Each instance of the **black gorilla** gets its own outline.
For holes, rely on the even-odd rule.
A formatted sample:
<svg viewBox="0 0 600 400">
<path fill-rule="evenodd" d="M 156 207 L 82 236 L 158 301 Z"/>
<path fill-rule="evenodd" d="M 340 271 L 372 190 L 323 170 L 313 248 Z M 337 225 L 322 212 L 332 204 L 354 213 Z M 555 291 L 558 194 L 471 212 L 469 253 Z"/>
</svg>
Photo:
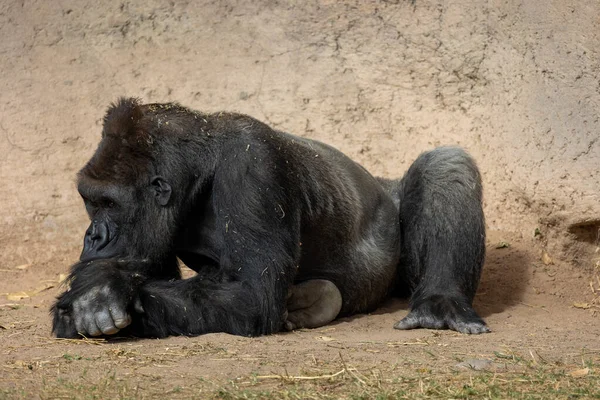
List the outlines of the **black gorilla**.
<svg viewBox="0 0 600 400">
<path fill-rule="evenodd" d="M 284 329 L 323 326 L 338 317 L 374 310 L 390 294 L 410 295 L 410 314 L 395 325 L 397 329 L 428 328 L 450 328 L 467 334 L 490 331 L 471 306 L 484 262 L 485 238 L 480 175 L 472 159 L 460 148 L 439 148 L 420 155 L 400 181 L 375 178 L 362 167 L 328 145 L 277 131 L 248 116 L 228 113 L 203 114 L 175 104 L 141 104 L 134 99 L 123 99 L 110 107 L 104 119 L 103 137 L 95 154 L 78 175 L 78 188 L 92 222 L 86 233 L 80 262 L 71 269 L 70 287 L 53 306 L 53 332 L 60 337 L 122 333 L 148 338 L 221 332 L 250 336 L 269 334 Z M 198 274 L 181 280 L 177 257 Z"/>
</svg>

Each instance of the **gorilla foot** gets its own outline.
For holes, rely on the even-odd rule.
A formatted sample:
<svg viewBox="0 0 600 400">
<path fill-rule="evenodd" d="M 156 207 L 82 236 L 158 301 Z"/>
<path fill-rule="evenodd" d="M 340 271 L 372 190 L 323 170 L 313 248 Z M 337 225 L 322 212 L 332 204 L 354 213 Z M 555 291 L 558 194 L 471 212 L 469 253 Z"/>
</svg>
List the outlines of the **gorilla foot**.
<svg viewBox="0 0 600 400">
<path fill-rule="evenodd" d="M 287 301 L 287 313 L 284 326 L 286 330 L 290 331 L 295 329 L 306 328 L 315 328 L 323 326 L 334 320 L 340 312 L 342 305 L 342 297 L 340 292 L 336 285 L 331 281 L 319 279 L 314 279 L 303 282 L 293 286 L 290 290 L 289 297 Z"/>
<path fill-rule="evenodd" d="M 435 295 L 420 301 L 411 310 L 407 316 L 394 325 L 395 329 L 405 330 L 421 328 L 436 329 L 450 329 L 467 334 L 478 334 L 490 332 L 490 330 L 485 323 L 477 314 L 470 304 L 465 300 Z"/>
</svg>

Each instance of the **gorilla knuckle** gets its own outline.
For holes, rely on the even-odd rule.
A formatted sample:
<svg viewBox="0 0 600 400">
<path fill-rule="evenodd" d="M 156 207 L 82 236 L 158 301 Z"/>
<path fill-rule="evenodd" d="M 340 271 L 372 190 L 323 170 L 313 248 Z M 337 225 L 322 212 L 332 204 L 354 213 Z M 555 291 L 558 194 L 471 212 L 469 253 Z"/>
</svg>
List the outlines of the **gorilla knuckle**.
<svg viewBox="0 0 600 400">
<path fill-rule="evenodd" d="M 130 316 L 128 314 L 127 316 L 123 318 L 119 318 L 114 320 L 115 326 L 120 329 L 122 329 L 126 327 L 131 324 L 132 321 Z"/>
</svg>

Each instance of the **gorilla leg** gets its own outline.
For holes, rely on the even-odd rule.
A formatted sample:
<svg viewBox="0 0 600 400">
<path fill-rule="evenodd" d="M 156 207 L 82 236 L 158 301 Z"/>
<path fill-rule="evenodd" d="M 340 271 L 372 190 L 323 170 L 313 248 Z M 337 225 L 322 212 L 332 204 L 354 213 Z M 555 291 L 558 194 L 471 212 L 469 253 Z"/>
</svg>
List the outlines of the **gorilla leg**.
<svg viewBox="0 0 600 400">
<path fill-rule="evenodd" d="M 342 306 L 342 297 L 340 292 L 334 283 L 328 280 L 315 279 L 299 283 L 291 288 L 289 297 L 287 303 L 288 314 L 285 323 L 285 328 L 290 331 L 295 329 L 304 328 L 315 328 L 323 326 L 334 320 L 338 315 Z"/>
<path fill-rule="evenodd" d="M 400 276 L 405 277 L 411 294 L 409 315 L 394 325 L 398 329 L 430 328 L 437 329 L 448 328 L 464 333 L 482 333 L 490 331 L 471 306 L 478 284 L 485 255 L 485 232 L 480 174 L 473 160 L 460 148 L 444 147 L 422 154 L 411 166 L 402 180 L 400 190 L 400 211 L 402 242 L 400 268 Z"/>
</svg>

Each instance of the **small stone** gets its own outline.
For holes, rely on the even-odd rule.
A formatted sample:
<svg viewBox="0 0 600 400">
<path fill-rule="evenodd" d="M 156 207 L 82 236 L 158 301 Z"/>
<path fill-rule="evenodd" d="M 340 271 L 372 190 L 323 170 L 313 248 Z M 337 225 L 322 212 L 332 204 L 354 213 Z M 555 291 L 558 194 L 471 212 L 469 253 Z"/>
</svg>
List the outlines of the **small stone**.
<svg viewBox="0 0 600 400">
<path fill-rule="evenodd" d="M 491 360 L 487 359 L 469 359 L 455 365 L 455 367 L 465 369 L 471 369 L 479 371 L 484 370 L 490 369 L 493 364 Z"/>
</svg>

